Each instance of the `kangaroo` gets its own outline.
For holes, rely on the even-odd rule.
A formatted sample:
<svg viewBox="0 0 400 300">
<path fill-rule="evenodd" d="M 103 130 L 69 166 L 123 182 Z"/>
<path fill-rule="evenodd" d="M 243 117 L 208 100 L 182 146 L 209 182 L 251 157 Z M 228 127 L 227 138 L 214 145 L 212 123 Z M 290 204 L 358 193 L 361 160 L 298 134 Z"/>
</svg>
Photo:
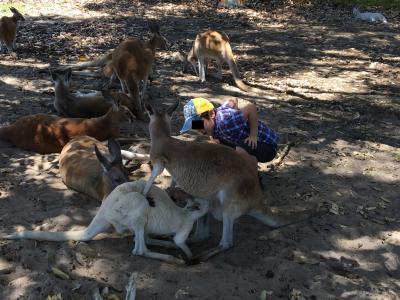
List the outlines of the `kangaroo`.
<svg viewBox="0 0 400 300">
<path fill-rule="evenodd" d="M 58 72 L 53 72 L 50 70 L 51 77 L 55 85 L 55 99 L 53 105 L 59 114 L 67 117 L 82 118 L 98 117 L 104 115 L 110 108 L 114 102 L 113 98 L 121 102 L 122 106 L 127 108 L 131 111 L 133 110 L 130 99 L 126 94 L 111 92 L 109 93 L 112 97 L 110 102 L 110 97 L 104 97 L 100 91 L 93 94 L 89 94 L 71 93 L 70 89 L 72 72 L 71 68 L 68 68 L 65 74 Z"/>
<path fill-rule="evenodd" d="M 382 13 L 370 12 L 365 12 L 361 13 L 357 7 L 354 7 L 353 10 L 353 15 L 354 15 L 356 19 L 358 19 L 369 22 L 377 22 L 388 23 L 387 19 L 386 18 Z"/>
<path fill-rule="evenodd" d="M 81 136 L 71 140 L 64 146 L 59 157 L 59 169 L 62 180 L 67 187 L 87 195 L 93 198 L 101 201 L 118 185 L 128 181 L 127 175 L 122 163 L 121 149 L 119 143 L 112 139 L 108 139 L 108 147 L 94 138 L 87 136 Z"/>
<path fill-rule="evenodd" d="M 196 74 L 202 82 L 206 82 L 205 73 L 205 60 L 208 58 L 216 60 L 218 65 L 218 78 L 222 80 L 222 66 L 223 62 L 228 63 L 231 72 L 236 85 L 242 90 L 248 92 L 255 92 L 257 93 L 262 92 L 258 89 L 247 85 L 241 80 L 239 72 L 230 44 L 229 38 L 224 32 L 220 31 L 221 32 L 211 30 L 197 34 L 192 47 L 187 56 L 187 61 L 191 63 L 194 69 Z M 196 69 L 196 62 L 198 63 L 198 70 Z"/>
<path fill-rule="evenodd" d="M 227 8 L 235 8 L 244 7 L 245 1 L 246 0 L 219 0 L 218 3 L 218 7 Z"/>
<path fill-rule="evenodd" d="M 106 114 L 100 117 L 87 119 L 81 118 L 64 118 L 53 115 L 43 114 L 36 114 L 22 117 L 18 119 L 11 125 L 0 128 L 0 139 L 8 142 L 20 148 L 28 150 L 32 150 L 41 154 L 56 153 L 60 153 L 63 147 L 72 139 L 78 136 L 87 135 L 95 138 L 101 141 L 111 138 L 117 138 L 119 135 L 119 128 L 120 104 L 118 101 L 110 108 Z"/>
<path fill-rule="evenodd" d="M 202 255 L 200 259 L 206 259 L 233 246 L 233 225 L 236 219 L 243 215 L 251 215 L 267 225 L 276 228 L 302 220 L 311 216 L 309 213 L 293 216 L 287 220 L 272 214 L 269 208 L 263 204 L 263 195 L 254 165 L 232 148 L 218 144 L 181 141 L 170 136 L 170 124 L 171 116 L 180 102 L 172 104 L 165 112 L 156 111 L 148 102 L 144 105 L 150 117 L 149 129 L 151 141 L 150 157 L 153 168 L 151 175 L 143 192 L 145 197 L 156 177 L 166 168 L 171 175 L 173 180 L 186 192 L 194 196 L 209 199 L 210 205 L 215 207 L 215 214 L 221 217 L 223 224 L 222 238 L 218 247 Z"/>
<path fill-rule="evenodd" d="M 173 239 L 175 243 L 185 254 L 187 258 L 192 258 L 192 253 L 186 244 L 186 240 L 193 226 L 194 222 L 208 211 L 208 201 L 200 198 L 188 199 L 186 206 L 183 208 L 177 206 L 171 199 L 165 191 L 155 186 L 151 186 L 149 194 L 154 200 L 156 206 L 152 207 L 141 193 L 146 183 L 143 179 L 137 181 L 124 183 L 116 187 L 103 201 L 96 215 L 87 228 L 79 231 L 55 232 L 25 231 L 17 232 L 1 237 L 3 239 L 28 239 L 52 241 L 87 241 L 91 240 L 100 233 L 106 232 L 113 226 L 118 233 L 129 230 L 135 233 L 133 254 L 161 260 L 171 263 L 182 264 L 185 262 L 173 256 L 151 251 L 147 248 L 146 243 L 161 246 L 171 246 L 168 241 L 148 239 L 146 235 L 174 235 Z"/>
<path fill-rule="evenodd" d="M 5 44 L 7 49 L 9 53 L 16 49 L 16 35 L 19 21 L 25 21 L 25 19 L 21 13 L 16 9 L 14 7 L 10 7 L 11 12 L 13 13 L 13 17 L 7 17 L 5 16 L 0 19 L 0 53 L 2 50 L 2 42 Z"/>
<path fill-rule="evenodd" d="M 158 24 L 154 22 L 149 22 L 149 28 L 153 35 L 149 42 L 146 43 L 136 38 L 130 38 L 122 42 L 112 53 L 112 65 L 113 69 L 120 81 L 122 88 L 126 87 L 131 97 L 133 112 L 138 119 L 144 120 L 144 113 L 142 107 L 142 100 L 144 97 L 146 92 L 148 80 L 152 72 L 152 67 L 155 57 L 155 52 L 157 48 L 165 48 L 167 43 L 166 39 L 160 34 L 160 30 Z M 141 96 L 139 94 L 139 83 L 143 81 Z"/>
</svg>

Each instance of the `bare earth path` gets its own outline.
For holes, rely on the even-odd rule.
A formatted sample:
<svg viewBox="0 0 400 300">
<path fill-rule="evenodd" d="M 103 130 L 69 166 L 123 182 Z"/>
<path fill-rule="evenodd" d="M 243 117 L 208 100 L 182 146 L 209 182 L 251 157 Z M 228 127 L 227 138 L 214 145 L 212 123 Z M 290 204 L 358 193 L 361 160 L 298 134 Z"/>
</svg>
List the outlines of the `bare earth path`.
<svg viewBox="0 0 400 300">
<path fill-rule="evenodd" d="M 24 241 L 0 241 L 0 299 L 46 299 L 48 295 L 61 295 L 62 299 L 92 299 L 92 290 L 108 288 L 110 293 L 124 298 L 124 287 L 131 272 L 137 272 L 137 299 L 211 299 L 298 299 L 400 299 L 400 169 L 400 41 L 398 12 L 389 13 L 390 25 L 371 25 L 354 21 L 348 9 L 331 7 L 275 8 L 260 13 L 250 9 L 231 10 L 215 9 L 200 3 L 117 1 L 25 1 L 27 20 L 19 29 L 17 56 L 0 54 L 0 125 L 5 125 L 23 115 L 42 112 L 53 113 L 53 89 L 47 66 L 90 59 L 114 47 L 129 35 L 148 39 L 146 19 L 157 18 L 165 35 L 171 43 L 171 49 L 157 53 L 155 78 L 150 87 L 152 101 L 160 105 L 173 102 L 178 96 L 182 101 L 196 95 L 221 103 L 232 96 L 258 104 L 260 116 L 282 135 L 282 143 L 297 141 L 280 169 L 262 172 L 266 199 L 277 212 L 288 213 L 323 204 L 332 208 L 329 215 L 278 230 L 272 230 L 251 218 L 242 218 L 235 227 L 235 247 L 203 264 L 179 267 L 130 255 L 133 247 L 131 237 L 107 233 L 88 243 L 59 243 Z M 65 188 L 58 174 L 58 154 L 41 155 L 21 150 L 2 143 L 0 147 L 0 233 L 21 229 L 56 230 L 78 229 L 88 224 L 100 203 Z M 230 37 L 242 76 L 249 82 L 265 86 L 268 97 L 254 96 L 238 91 L 226 70 L 222 82 L 210 77 L 206 84 L 199 83 L 193 74 L 183 73 L 175 54 L 178 49 L 188 51 L 196 33 L 209 27 L 224 30 Z M 74 89 L 96 89 L 100 79 L 75 74 L 73 78 Z M 124 124 L 123 135 L 148 138 L 146 123 Z M 214 222 L 210 241 L 192 247 L 195 253 L 214 245 L 219 241 L 221 224 Z M 131 163 L 132 179 L 149 175 L 150 165 Z M 55 266 L 70 276 L 68 280 L 59 278 L 50 270 Z M 183 121 L 180 111 L 173 120 L 175 135 Z M 164 176 L 157 182 L 165 187 L 170 179 Z M 178 255 L 177 251 L 160 249 Z"/>
</svg>

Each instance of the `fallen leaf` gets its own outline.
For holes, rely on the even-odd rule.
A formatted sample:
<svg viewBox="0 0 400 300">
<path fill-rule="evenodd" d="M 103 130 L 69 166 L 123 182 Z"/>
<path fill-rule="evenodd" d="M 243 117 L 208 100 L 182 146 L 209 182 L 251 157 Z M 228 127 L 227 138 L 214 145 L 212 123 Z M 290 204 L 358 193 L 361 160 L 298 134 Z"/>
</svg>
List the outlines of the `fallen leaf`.
<svg viewBox="0 0 400 300">
<path fill-rule="evenodd" d="M 82 284 L 81 283 L 76 281 L 77 282 L 73 282 L 72 287 L 72 291 L 75 291 L 81 288 Z"/>
<path fill-rule="evenodd" d="M 84 55 L 80 55 L 78 58 L 78 59 L 80 62 L 84 62 L 88 60 L 86 56 Z"/>
<path fill-rule="evenodd" d="M 66 280 L 70 279 L 69 275 L 65 273 L 59 269 L 55 267 L 52 267 L 51 270 L 55 276 L 60 278 Z"/>
<path fill-rule="evenodd" d="M 260 296 L 260 300 L 267 300 L 267 296 L 272 296 L 273 292 L 274 291 L 268 291 L 264 289 L 261 292 Z"/>
<path fill-rule="evenodd" d="M 386 209 L 387 206 L 385 202 L 381 201 L 382 202 L 378 202 L 378 207 L 382 209 Z"/>
<path fill-rule="evenodd" d="M 61 293 L 58 293 L 58 294 L 50 296 L 49 294 L 46 299 L 47 300 L 62 300 L 62 298 Z"/>
<path fill-rule="evenodd" d="M 292 300 L 305 300 L 305 297 L 303 296 L 301 291 L 296 289 L 292 289 L 289 295 L 289 299 Z"/>
<path fill-rule="evenodd" d="M 308 257 L 304 255 L 299 251 L 295 250 L 296 251 L 293 251 L 294 260 L 296 263 L 303 264 L 308 264 L 312 265 L 319 264 L 319 262 L 317 259 L 311 258 Z"/>
<path fill-rule="evenodd" d="M 376 191 L 380 192 L 384 192 L 385 191 L 377 187 L 375 187 L 371 185 L 369 186 Z"/>
<path fill-rule="evenodd" d="M 258 237 L 258 240 L 263 241 L 267 241 L 268 239 L 269 241 L 268 236 L 262 235 Z"/>
<path fill-rule="evenodd" d="M 178 86 L 176 85 L 171 85 L 169 89 L 170 89 L 171 92 L 175 92 L 178 88 Z"/>
<path fill-rule="evenodd" d="M 397 220 L 396 219 L 391 217 L 385 216 L 385 221 L 389 222 L 393 222 Z"/>
<path fill-rule="evenodd" d="M 383 225 L 385 225 L 385 221 L 379 219 L 371 218 L 371 221 L 378 224 Z"/>
<path fill-rule="evenodd" d="M 112 293 L 113 294 L 108 294 L 106 299 L 109 300 L 120 300 L 120 299 L 116 294 Z"/>
<path fill-rule="evenodd" d="M 340 214 L 340 210 L 338 205 L 336 203 L 332 203 L 330 208 L 329 211 L 330 212 L 333 214 L 338 215 Z"/>
</svg>

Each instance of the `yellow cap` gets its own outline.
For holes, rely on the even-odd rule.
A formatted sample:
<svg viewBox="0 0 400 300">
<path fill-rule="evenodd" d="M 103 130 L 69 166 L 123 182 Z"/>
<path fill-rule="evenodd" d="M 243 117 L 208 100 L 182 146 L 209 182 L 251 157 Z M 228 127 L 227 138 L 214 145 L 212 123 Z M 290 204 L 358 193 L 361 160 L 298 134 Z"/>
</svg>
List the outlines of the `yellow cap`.
<svg viewBox="0 0 400 300">
<path fill-rule="evenodd" d="M 205 112 L 210 111 L 214 109 L 214 105 L 209 101 L 207 99 L 200 97 L 198 97 L 191 100 L 195 108 L 197 115 L 199 115 Z"/>
</svg>

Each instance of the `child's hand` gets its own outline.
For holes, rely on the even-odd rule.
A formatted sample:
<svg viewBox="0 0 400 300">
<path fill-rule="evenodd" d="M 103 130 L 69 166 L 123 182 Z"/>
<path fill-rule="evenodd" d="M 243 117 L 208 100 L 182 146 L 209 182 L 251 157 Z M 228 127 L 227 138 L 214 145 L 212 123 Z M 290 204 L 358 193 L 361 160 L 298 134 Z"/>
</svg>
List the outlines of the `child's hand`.
<svg viewBox="0 0 400 300">
<path fill-rule="evenodd" d="M 228 104 L 231 108 L 236 109 L 238 109 L 238 103 L 237 99 L 231 98 L 233 99 L 228 100 Z"/>
<path fill-rule="evenodd" d="M 214 139 L 212 136 L 210 139 L 211 143 L 220 144 L 220 140 L 218 139 Z"/>
<path fill-rule="evenodd" d="M 253 149 L 256 149 L 257 147 L 257 136 L 250 136 L 244 140 L 244 144 L 245 143 L 250 147 Z"/>
</svg>

